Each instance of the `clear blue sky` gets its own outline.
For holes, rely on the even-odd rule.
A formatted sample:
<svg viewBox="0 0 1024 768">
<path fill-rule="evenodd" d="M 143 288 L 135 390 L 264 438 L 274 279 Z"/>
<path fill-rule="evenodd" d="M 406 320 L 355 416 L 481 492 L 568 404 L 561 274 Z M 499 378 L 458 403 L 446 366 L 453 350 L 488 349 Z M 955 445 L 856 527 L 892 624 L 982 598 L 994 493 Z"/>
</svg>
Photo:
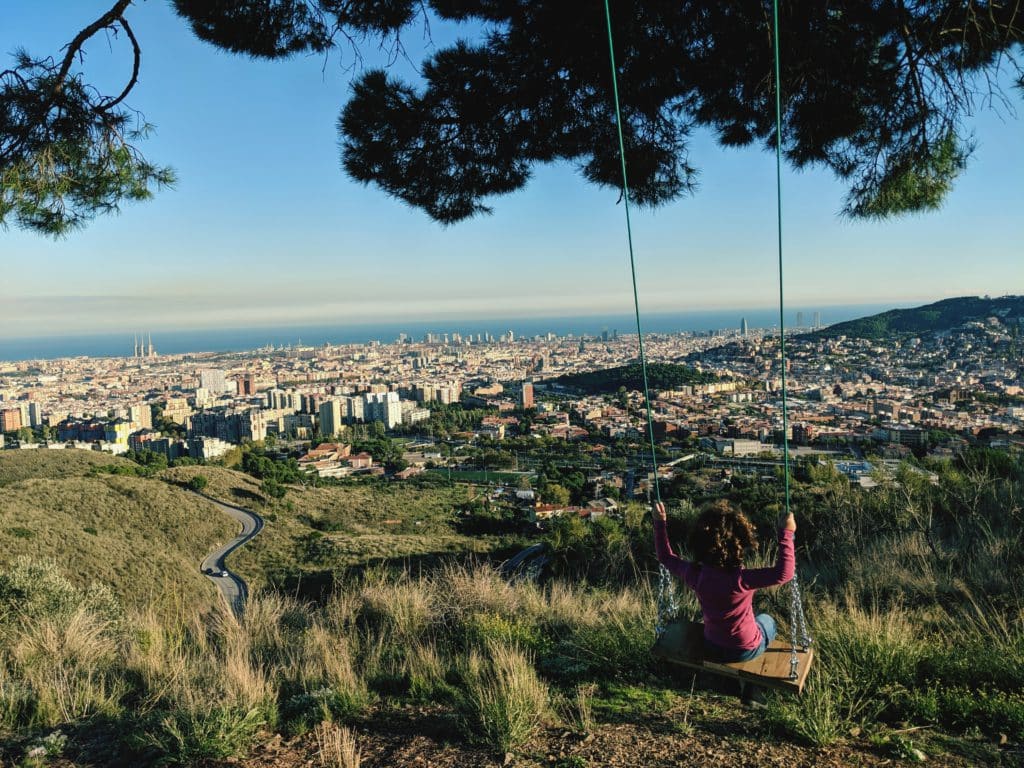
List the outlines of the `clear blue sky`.
<svg viewBox="0 0 1024 768">
<path fill-rule="evenodd" d="M 341 173 L 336 122 L 352 81 L 337 58 L 301 57 L 279 62 L 257 62 L 223 53 L 198 41 L 162 0 L 146 0 L 128 10 L 143 51 L 141 77 L 128 103 L 156 126 L 156 135 L 142 145 L 148 157 L 176 168 L 178 186 L 57 242 L 14 230 L 0 233 L 5 295 L 0 305 L 0 337 L 172 328 L 318 323 L 495 315 L 503 317 L 622 313 L 632 306 L 623 213 L 614 193 L 591 187 L 567 164 L 540 168 L 524 191 L 493 201 L 495 214 L 445 229 L 372 187 L 356 186 Z M 793 305 L 925 302 L 953 295 L 1024 293 L 1024 122 L 1014 115 L 985 112 L 973 120 L 978 149 L 942 211 L 880 223 L 854 223 L 838 218 L 845 189 L 826 172 L 784 173 L 786 298 Z M 697 196 L 633 218 L 642 306 L 645 311 L 762 307 L 776 301 L 774 156 L 759 150 L 722 150 L 706 135 L 697 135 L 691 156 L 702 172 Z M 7 5 L 0 34 L 0 54 L 24 47 L 35 55 L 52 54 L 110 5 L 108 0 L 55 0 Z M 95 38 L 88 49 L 87 71 L 116 92 L 131 67 L 126 41 Z M 417 65 L 427 50 L 418 30 L 404 36 L 411 58 Z M 434 42 L 442 46 L 458 32 L 433 25 Z M 414 77 L 413 68 L 400 61 L 395 73 Z M 368 64 L 375 61 L 374 45 L 363 46 Z M 1014 107 L 1024 108 L 1019 91 L 1010 91 Z"/>
</svg>

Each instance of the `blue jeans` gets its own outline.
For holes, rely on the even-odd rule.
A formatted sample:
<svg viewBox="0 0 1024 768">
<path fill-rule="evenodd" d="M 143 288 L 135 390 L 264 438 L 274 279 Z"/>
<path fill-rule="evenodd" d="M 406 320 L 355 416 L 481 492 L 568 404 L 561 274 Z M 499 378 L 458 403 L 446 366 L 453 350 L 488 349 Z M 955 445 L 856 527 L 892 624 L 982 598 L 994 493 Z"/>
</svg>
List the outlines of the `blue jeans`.
<svg viewBox="0 0 1024 768">
<path fill-rule="evenodd" d="M 709 661 L 724 663 L 741 662 L 753 659 L 764 653 L 769 643 L 776 638 L 777 631 L 776 622 L 770 615 L 761 613 L 754 617 L 761 633 L 761 640 L 758 646 L 748 650 L 723 648 L 705 640 L 704 645 L 705 658 Z"/>
</svg>

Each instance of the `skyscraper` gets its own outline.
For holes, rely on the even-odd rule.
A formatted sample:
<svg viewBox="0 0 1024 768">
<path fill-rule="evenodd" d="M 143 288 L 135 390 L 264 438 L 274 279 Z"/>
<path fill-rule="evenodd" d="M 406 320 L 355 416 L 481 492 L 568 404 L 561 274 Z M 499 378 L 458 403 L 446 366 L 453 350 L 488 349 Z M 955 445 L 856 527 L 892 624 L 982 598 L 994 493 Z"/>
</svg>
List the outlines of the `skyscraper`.
<svg viewBox="0 0 1024 768">
<path fill-rule="evenodd" d="M 822 326 L 821 319 L 821 314 L 819 310 L 814 313 L 814 328 L 819 328 Z"/>
<path fill-rule="evenodd" d="M 740 331 L 742 336 L 745 337 L 748 335 L 748 326 L 747 321 L 745 317 L 741 318 Z"/>
<path fill-rule="evenodd" d="M 801 329 L 804 325 L 804 316 L 802 311 L 797 313 L 796 318 L 796 326 Z"/>
</svg>

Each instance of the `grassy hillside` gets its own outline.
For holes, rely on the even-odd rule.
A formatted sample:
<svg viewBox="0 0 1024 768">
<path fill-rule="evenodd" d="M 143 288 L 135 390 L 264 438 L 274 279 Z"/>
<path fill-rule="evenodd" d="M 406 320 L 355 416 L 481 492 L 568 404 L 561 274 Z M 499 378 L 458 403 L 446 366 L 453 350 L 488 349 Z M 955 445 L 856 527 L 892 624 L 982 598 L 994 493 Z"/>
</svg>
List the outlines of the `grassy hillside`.
<svg viewBox="0 0 1024 768">
<path fill-rule="evenodd" d="M 951 298 L 916 308 L 892 310 L 867 317 L 836 324 L 816 332 L 812 335 L 824 338 L 843 336 L 854 338 L 880 339 L 896 334 L 919 334 L 928 332 L 950 330 L 970 321 L 983 321 L 990 317 L 996 317 L 1008 325 L 1015 325 L 1024 315 L 1024 296 L 1007 296 L 994 299 L 971 297 Z"/>
<path fill-rule="evenodd" d="M 588 394 L 614 393 L 621 387 L 631 390 L 642 390 L 642 370 L 639 363 L 583 373 L 564 375 L 554 379 L 550 382 L 582 391 Z M 718 379 L 715 375 L 698 371 L 683 365 L 664 363 L 650 363 L 647 367 L 650 388 L 656 390 L 669 390 L 683 386 L 713 382 Z"/>
<path fill-rule="evenodd" d="M 86 476 L 91 468 L 111 465 L 118 466 L 127 466 L 133 464 L 127 460 L 103 452 L 80 450 L 20 450 L 0 452 L 0 487 L 25 479 L 56 479 Z"/>
<path fill-rule="evenodd" d="M 467 500 L 466 486 L 426 488 L 408 484 L 373 485 L 369 484 L 320 488 L 289 486 L 283 500 L 270 499 L 261 492 L 259 482 L 243 473 L 216 466 L 170 468 L 161 476 L 175 483 L 185 483 L 198 474 L 209 479 L 204 493 L 225 502 L 249 508 L 265 518 L 265 527 L 258 537 L 230 556 L 230 566 L 255 588 L 284 583 L 292 584 L 306 577 L 327 578 L 332 571 L 378 564 L 400 565 L 474 553 L 483 556 L 519 545 L 519 537 L 461 533 L 457 513 Z"/>
<path fill-rule="evenodd" d="M 91 466 L 124 463 L 121 459 L 89 451 L 11 451 L 0 453 L 3 514 L 0 520 L 0 564 L 8 565 L 22 555 L 58 561 L 74 584 L 84 587 L 94 580 L 111 586 L 129 606 L 162 603 L 165 608 L 178 599 L 207 607 L 218 599 L 212 584 L 198 572 L 198 563 L 217 544 L 233 536 L 237 526 L 213 506 L 193 494 L 159 481 L 129 476 L 86 476 Z"/>
<path fill-rule="evenodd" d="M 554 578 L 546 583 L 509 582 L 490 567 L 375 569 L 345 576 L 326 600 L 301 602 L 290 592 L 255 592 L 240 621 L 225 613 L 212 620 L 186 605 L 171 622 L 147 610 L 121 612 L 109 593 L 75 590 L 55 566 L 0 566 L 0 765 L 241 765 L 247 768 L 361 765 L 340 757 L 344 743 L 363 751 L 362 768 L 417 764 L 584 768 L 606 765 L 713 765 L 877 766 L 926 761 L 930 766 L 1015 766 L 1024 763 L 1024 556 L 1021 543 L 1024 463 L 1004 455 L 979 451 L 937 468 L 937 486 L 908 471 L 865 495 L 827 466 L 793 482 L 799 564 L 817 661 L 800 700 L 769 693 L 764 710 L 744 713 L 735 699 L 736 685 L 662 665 L 650 656 L 655 609 L 653 570 L 642 568 L 623 580 L 601 582 Z M 290 490 L 281 501 L 262 503 L 253 480 L 212 466 L 172 470 L 178 481 L 204 473 L 214 491 L 264 505 L 274 543 L 295 530 L 344 538 L 364 556 L 380 525 L 411 525 L 424 541 L 449 534 L 445 517 L 461 491 L 400 486 Z M 603 536 L 565 542 L 579 559 L 614 560 L 636 541 L 650 554 L 651 516 L 643 514 L 592 524 Z M 779 489 L 756 478 L 733 477 L 725 493 L 762 523 Z M 683 542 L 694 509 L 688 494 L 668 497 L 672 539 Z M 769 590 L 757 596 L 757 607 L 775 614 L 785 636 L 787 591 Z M 125 496 L 138 477 L 87 478 Z M 51 751 L 51 761 L 25 759 L 35 745 Z M 693 614 L 696 598 L 684 591 L 684 614 Z M 25 480 L 8 488 L 56 482 Z"/>
</svg>

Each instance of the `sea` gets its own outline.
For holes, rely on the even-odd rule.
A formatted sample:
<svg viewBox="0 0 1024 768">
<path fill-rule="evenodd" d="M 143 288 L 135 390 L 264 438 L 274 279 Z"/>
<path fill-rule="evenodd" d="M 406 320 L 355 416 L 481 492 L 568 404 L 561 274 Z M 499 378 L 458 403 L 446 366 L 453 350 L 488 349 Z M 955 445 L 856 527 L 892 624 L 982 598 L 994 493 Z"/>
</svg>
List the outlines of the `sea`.
<svg viewBox="0 0 1024 768">
<path fill-rule="evenodd" d="M 180 354 L 206 352 L 241 352 L 260 348 L 333 344 L 392 343 L 402 335 L 420 341 L 428 334 L 458 333 L 464 337 L 491 334 L 496 337 L 511 330 L 518 339 L 553 333 L 559 336 L 598 337 L 604 332 L 636 335 L 635 315 L 615 314 L 582 316 L 383 321 L 372 323 L 341 323 L 321 325 L 155 330 L 151 334 L 157 354 Z M 125 357 L 133 355 L 134 331 L 124 333 L 48 336 L 25 338 L 0 338 L 0 361 L 42 360 L 75 357 Z M 643 333 L 710 333 L 727 330 L 738 330 L 745 318 L 749 329 L 777 329 L 779 325 L 778 309 L 754 308 L 641 314 Z M 785 320 L 787 332 L 809 331 L 817 312 L 823 326 L 871 315 L 897 307 L 892 304 L 860 304 L 832 306 L 787 308 Z"/>
</svg>

